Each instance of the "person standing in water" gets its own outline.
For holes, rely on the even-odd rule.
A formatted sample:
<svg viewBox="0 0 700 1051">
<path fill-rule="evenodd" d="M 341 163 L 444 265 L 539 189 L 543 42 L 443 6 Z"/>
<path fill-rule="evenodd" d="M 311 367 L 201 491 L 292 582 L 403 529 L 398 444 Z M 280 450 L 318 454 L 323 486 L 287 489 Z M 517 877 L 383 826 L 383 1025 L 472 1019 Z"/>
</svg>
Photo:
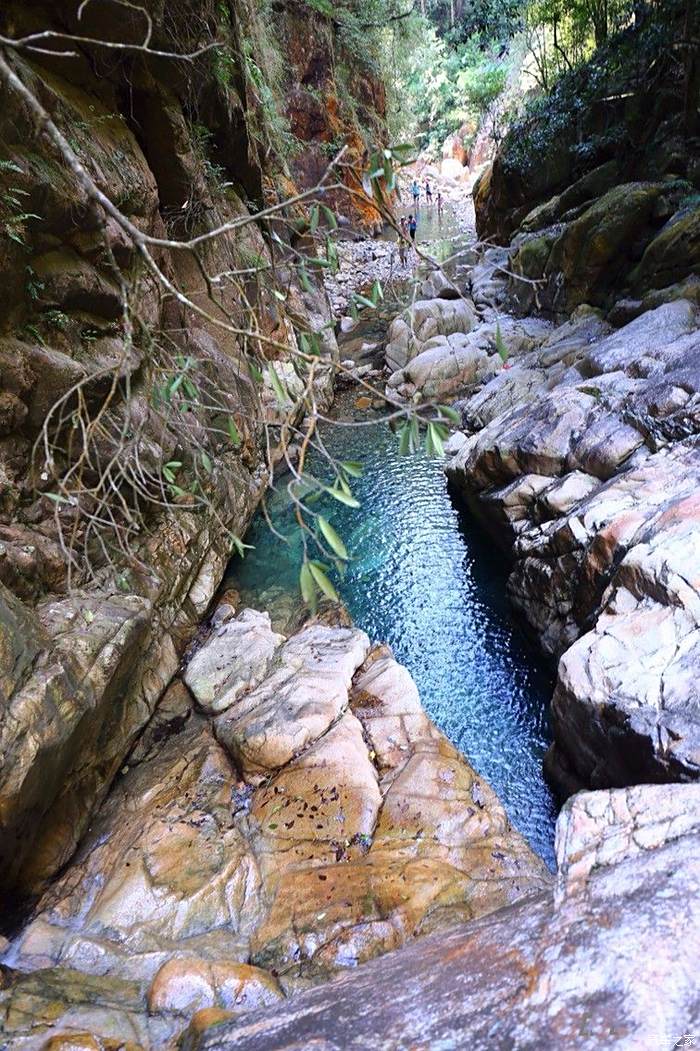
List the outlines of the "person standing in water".
<svg viewBox="0 0 700 1051">
<path fill-rule="evenodd" d="M 418 183 L 416 179 L 414 178 L 411 189 L 414 202 L 414 207 L 418 208 L 419 204 L 420 192 L 420 188 Z"/>
<path fill-rule="evenodd" d="M 417 227 L 417 221 L 413 214 L 410 214 L 408 220 L 408 229 L 411 241 L 415 246 L 415 242 Z"/>
<path fill-rule="evenodd" d="M 431 205 L 432 201 L 432 191 L 428 180 L 426 179 L 425 185 L 425 189 L 426 203 Z"/>
<path fill-rule="evenodd" d="M 438 216 L 442 215 L 443 200 L 441 192 L 438 187 L 436 199 Z"/>
</svg>

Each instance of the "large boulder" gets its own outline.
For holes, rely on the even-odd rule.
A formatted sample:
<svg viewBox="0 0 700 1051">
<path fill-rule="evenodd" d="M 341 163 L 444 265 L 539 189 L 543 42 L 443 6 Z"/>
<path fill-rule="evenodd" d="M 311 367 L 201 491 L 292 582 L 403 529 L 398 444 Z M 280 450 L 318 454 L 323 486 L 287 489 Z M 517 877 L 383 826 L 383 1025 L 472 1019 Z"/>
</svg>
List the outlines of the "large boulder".
<svg viewBox="0 0 700 1051">
<path fill-rule="evenodd" d="M 487 322 L 478 326 L 470 334 L 458 333 L 447 336 L 435 336 L 423 343 L 422 349 L 404 368 L 393 373 L 388 382 L 388 390 L 410 400 L 418 391 L 425 398 L 448 397 L 484 382 L 502 368 L 505 360 L 518 357 L 533 348 L 536 342 L 548 333 L 547 323 L 528 318 L 519 323 L 506 317 L 501 321 Z"/>
<path fill-rule="evenodd" d="M 666 206 L 663 198 L 669 193 L 668 183 L 638 182 L 615 186 L 565 226 L 555 239 L 541 274 L 548 282 L 542 294 L 543 302 L 555 310 L 571 310 L 583 303 L 605 303 L 611 291 L 626 283 L 626 277 L 645 244 L 651 240 L 655 229 L 663 219 Z"/>
<path fill-rule="evenodd" d="M 175 671 L 177 659 L 171 645 L 162 644 L 144 667 L 142 659 L 150 639 L 148 602 L 132 597 L 55 602 L 43 611 L 43 624 L 0 585 L 2 648 L 2 681 L 0 733 L 3 761 L 0 777 L 0 845 L 3 886 L 20 895 L 31 894 L 70 857 L 94 805 L 100 801 L 132 742 L 149 717 L 159 692 Z M 144 675 L 136 696 L 126 691 L 136 667 Z"/>
<path fill-rule="evenodd" d="M 564 807 L 557 826 L 558 873 L 554 890 L 377 960 L 276 1010 L 258 1012 L 236 1024 L 223 1021 L 199 1032 L 191 1051 L 257 1051 L 318 1046 L 335 1051 L 358 1045 L 369 1050 L 414 1045 L 486 1049 L 559 1047 L 587 1051 L 690 1046 L 700 1024 L 695 963 L 700 949 L 700 808 L 700 786 L 669 785 L 581 794 Z"/>
<path fill-rule="evenodd" d="M 680 281 L 689 274 L 697 274 L 700 270 L 700 205 L 695 207 L 689 206 L 681 210 L 670 219 L 648 245 L 638 265 L 629 277 L 633 290 L 644 292 L 650 289 L 659 289 Z"/>
<path fill-rule="evenodd" d="M 357 629 L 312 622 L 282 643 L 264 619 L 248 611 L 219 625 L 190 662 L 188 676 L 207 714 L 200 714 L 180 683 L 143 745 L 136 749 L 64 873 L 41 898 L 31 921 L 10 945 L 3 963 L 20 970 L 52 973 L 65 967 L 108 981 L 141 983 L 151 1017 L 188 1019 L 196 1010 L 248 1010 L 431 932 L 492 911 L 549 887 L 550 873 L 510 824 L 494 793 L 427 718 L 410 675 L 384 647 L 369 648 L 368 638 Z M 265 632 L 276 652 L 250 662 L 252 630 L 258 650 Z M 59 995 L 55 1028 L 66 1022 Z"/>
<path fill-rule="evenodd" d="M 386 363 L 392 371 L 402 368 L 423 349 L 423 345 L 430 339 L 439 335 L 448 336 L 454 333 L 469 333 L 475 325 L 476 317 L 473 303 L 467 298 L 448 300 L 441 298 L 426 300 L 418 300 L 402 315 L 394 320 L 389 329 L 387 346 L 385 352 Z"/>
</svg>

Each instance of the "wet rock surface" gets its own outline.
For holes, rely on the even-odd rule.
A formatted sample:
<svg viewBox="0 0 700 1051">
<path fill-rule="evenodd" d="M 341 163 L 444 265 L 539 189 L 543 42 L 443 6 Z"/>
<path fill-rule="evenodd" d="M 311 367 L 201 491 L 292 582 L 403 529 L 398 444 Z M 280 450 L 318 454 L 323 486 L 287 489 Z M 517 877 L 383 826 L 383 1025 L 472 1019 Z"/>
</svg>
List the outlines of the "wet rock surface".
<svg viewBox="0 0 700 1051">
<path fill-rule="evenodd" d="M 545 867 L 510 825 L 495 795 L 426 717 L 410 674 L 356 628 L 311 622 L 288 640 L 273 631 L 267 617 L 246 609 L 233 617 L 229 599 L 223 617 L 189 663 L 185 676 L 200 704 L 179 684 L 165 693 L 163 719 L 151 730 L 151 745 L 137 748 L 92 824 L 71 864 L 40 900 L 33 918 L 4 954 L 7 966 L 37 977 L 16 977 L 1 996 L 9 1032 L 18 1042 L 33 1035 L 24 1013 L 14 1006 L 31 988 L 42 1033 L 85 1030 L 107 1040 L 119 1024 L 144 1046 L 159 1046 L 199 1011 L 247 1012 L 423 935 L 487 913 L 547 888 L 551 880 Z M 73 1007 L 57 991 L 52 1024 L 42 1022 L 43 983 L 74 981 L 78 971 L 95 984 L 89 1003 L 77 996 Z"/>
<path fill-rule="evenodd" d="M 305 994 L 281 1009 L 254 1014 L 237 1024 L 223 1021 L 204 1030 L 193 1045 L 199 1051 L 316 1047 L 337 1051 L 348 1048 L 395 1049 L 411 1046 L 469 1047 L 479 1051 L 498 1047 L 539 1048 L 548 1045 L 585 1051 L 679 1046 L 678 1041 L 691 1038 L 700 1023 L 695 962 L 700 946 L 700 832 L 698 821 L 700 786 L 664 785 L 580 794 L 568 803 L 559 818 L 557 834 L 558 875 L 552 891 L 412 945 Z"/>
</svg>

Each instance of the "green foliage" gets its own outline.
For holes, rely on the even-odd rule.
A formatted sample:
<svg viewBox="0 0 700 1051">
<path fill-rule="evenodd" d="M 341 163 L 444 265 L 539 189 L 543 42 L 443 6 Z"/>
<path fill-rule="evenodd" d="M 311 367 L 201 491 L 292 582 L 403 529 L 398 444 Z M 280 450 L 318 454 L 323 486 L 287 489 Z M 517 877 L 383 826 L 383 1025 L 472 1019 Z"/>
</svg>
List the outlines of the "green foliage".
<svg viewBox="0 0 700 1051">
<path fill-rule="evenodd" d="M 582 169 L 636 145 L 627 140 L 627 125 L 620 116 L 601 126 L 599 105 L 606 100 L 625 99 L 637 95 L 641 101 L 648 88 L 648 73 L 658 62 L 658 56 L 672 50 L 675 29 L 674 20 L 668 14 L 649 19 L 640 30 L 626 29 L 596 48 L 592 27 L 588 28 L 587 58 L 574 66 L 572 53 L 571 67 L 562 73 L 553 66 L 549 68 L 548 90 L 531 99 L 511 127 L 504 141 L 503 164 L 505 169 L 525 173 L 534 169 L 549 154 L 562 149 L 569 150 Z M 596 127 L 590 116 L 597 112 L 599 116 Z M 667 78 L 666 89 L 672 88 L 672 79 Z M 621 10 L 621 5 L 612 5 L 611 10 Z M 675 0 L 669 0 L 669 11 Z"/>
<path fill-rule="evenodd" d="M 508 54 L 501 54 L 495 44 L 486 45 L 477 34 L 464 41 L 454 42 L 440 37 L 436 29 L 420 19 L 414 46 L 403 57 L 399 70 L 399 85 L 397 96 L 391 100 L 395 123 L 398 114 L 398 130 L 411 137 L 415 137 L 419 145 L 436 155 L 445 139 L 463 125 L 470 125 L 473 135 L 486 114 L 504 90 L 512 66 Z"/>
<path fill-rule="evenodd" d="M 302 146 L 291 131 L 289 121 L 284 109 L 286 72 L 283 63 L 283 50 L 277 37 L 274 16 L 269 6 L 261 2 L 254 24 L 249 27 L 250 35 L 243 38 L 241 44 L 242 71 L 249 98 L 254 104 L 247 115 L 247 130 L 264 153 L 277 155 L 284 167 L 285 158 L 297 154 Z"/>
<path fill-rule="evenodd" d="M 0 224 L 7 238 L 16 244 L 26 249 L 26 225 L 29 220 L 40 220 L 40 216 L 25 210 L 24 201 L 30 196 L 29 192 L 14 184 L 12 177 L 17 174 L 24 175 L 23 169 L 12 161 L 0 159 L 0 178 L 5 174 L 8 178 L 10 183 L 7 187 L 0 186 Z"/>
<path fill-rule="evenodd" d="M 193 148 L 201 163 L 206 180 L 215 187 L 223 188 L 226 173 L 223 167 L 214 162 L 212 158 L 215 149 L 213 133 L 203 123 L 195 122 L 190 125 L 190 136 Z"/>
</svg>

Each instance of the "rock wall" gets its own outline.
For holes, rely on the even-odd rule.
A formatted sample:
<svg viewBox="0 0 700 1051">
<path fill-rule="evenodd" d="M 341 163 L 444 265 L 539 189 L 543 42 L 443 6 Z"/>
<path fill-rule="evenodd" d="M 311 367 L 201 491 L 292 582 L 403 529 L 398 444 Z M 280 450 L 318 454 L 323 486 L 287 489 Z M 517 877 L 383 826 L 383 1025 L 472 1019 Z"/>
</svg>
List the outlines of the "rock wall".
<svg viewBox="0 0 700 1051">
<path fill-rule="evenodd" d="M 380 215 L 362 189 L 362 172 L 366 171 L 371 149 L 383 143 L 385 134 L 386 96 L 384 84 L 364 54 L 352 49 L 340 30 L 340 24 L 331 17 L 323 17 L 315 7 L 300 0 L 282 4 L 276 23 L 276 31 L 292 73 L 285 103 L 291 133 L 296 141 L 289 158 L 292 175 L 302 185 L 312 185 L 320 179 L 332 159 L 345 147 L 340 178 L 352 193 L 330 191 L 328 201 L 347 219 L 369 231 L 381 225 Z"/>
<path fill-rule="evenodd" d="M 653 20 L 611 42 L 604 58 L 612 72 L 595 60 L 554 90 L 548 111 L 541 111 L 505 141 L 474 193 L 479 233 L 500 239 L 504 247 L 488 246 L 473 270 L 466 290 L 487 324 L 499 324 L 508 359 L 480 384 L 472 384 L 461 404 L 464 437 L 447 469 L 454 492 L 488 527 L 514 557 L 508 592 L 543 651 L 560 661 L 553 710 L 554 743 L 547 760 L 547 773 L 565 796 L 583 787 L 623 786 L 644 781 L 695 780 L 700 772 L 700 707 L 694 681 L 698 671 L 697 490 L 700 428 L 700 217 L 697 124 L 689 119 L 679 70 L 656 62 L 645 35 L 660 28 Z M 638 55 L 637 77 L 627 94 L 586 107 L 579 122 L 565 107 L 571 85 L 622 83 L 631 73 L 621 57 Z M 535 313 L 550 326 L 527 345 L 511 339 L 515 316 Z M 557 129 L 544 161 L 521 156 L 538 141 L 538 124 Z M 659 16 L 664 31 L 676 32 L 678 4 Z M 473 354 L 486 327 L 482 322 L 467 337 Z M 620 140 L 635 146 L 611 155 L 610 144 Z M 656 87 L 651 98 L 640 89 L 640 77 Z"/>
<path fill-rule="evenodd" d="M 87 197 L 17 91 L 5 85 L 0 123 L 0 276 L 0 605 L 2 609 L 2 764 L 0 786 L 0 887 L 31 896 L 66 862 L 177 667 L 180 655 L 217 587 L 231 551 L 231 534 L 242 535 L 266 481 L 265 421 L 275 423 L 278 411 L 272 387 L 259 388 L 243 355 L 245 338 L 220 326 L 246 329 L 246 300 L 294 392 L 296 381 L 290 361 L 298 327 L 322 328 L 330 315 L 318 281 L 301 290 L 286 268 L 279 269 L 285 303 L 258 286 L 218 278 L 213 292 L 193 254 L 154 248 L 154 259 L 168 283 L 210 313 L 206 318 L 181 303 L 150 272 L 124 230 Z M 187 53 L 221 42 L 189 62 L 129 51 L 144 38 L 144 12 L 111 2 L 83 6 L 67 0 L 57 5 L 6 3 L 0 16 L 1 30 L 13 38 L 48 29 L 87 38 L 69 49 L 54 37 L 43 51 L 12 51 L 9 65 L 37 97 L 95 183 L 141 232 L 178 241 L 238 220 L 296 190 L 276 135 L 284 121 L 282 102 L 260 91 L 270 28 L 254 4 L 194 0 L 149 5 L 153 51 Z M 271 262 L 269 230 L 251 224 L 202 245 L 201 261 L 208 274 L 222 275 Z M 334 337 L 324 330 L 324 363 L 315 372 L 320 402 L 330 394 Z M 52 498 L 55 478 L 72 479 L 77 496 L 68 500 Z M 90 533 L 72 517 L 77 506 L 109 529 Z M 298 50 L 302 24 L 289 23 L 284 39 Z M 381 95 L 363 87 L 363 106 L 381 106 Z M 206 494 L 206 515 L 188 495 L 191 489 Z M 100 47 L 105 39 L 125 47 Z"/>
</svg>

